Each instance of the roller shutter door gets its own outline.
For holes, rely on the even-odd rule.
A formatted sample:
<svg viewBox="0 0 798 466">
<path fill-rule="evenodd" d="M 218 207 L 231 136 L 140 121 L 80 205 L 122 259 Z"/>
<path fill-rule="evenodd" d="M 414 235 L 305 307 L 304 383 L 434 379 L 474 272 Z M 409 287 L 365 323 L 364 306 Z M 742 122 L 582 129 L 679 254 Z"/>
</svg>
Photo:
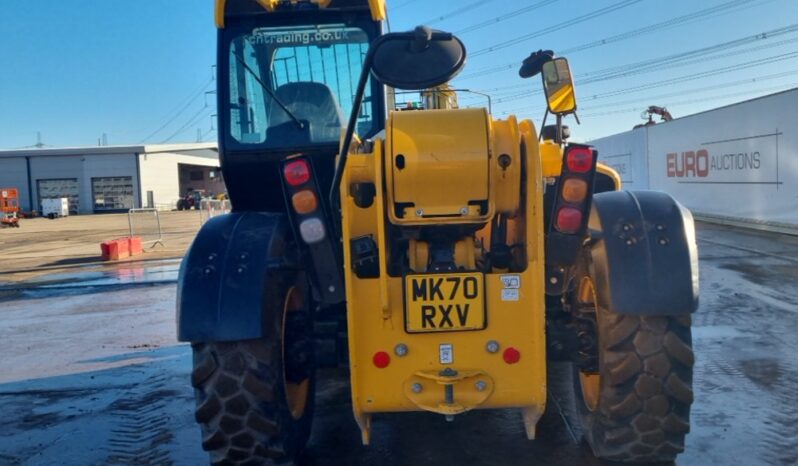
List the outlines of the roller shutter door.
<svg viewBox="0 0 798 466">
<path fill-rule="evenodd" d="M 37 180 L 37 190 L 39 202 L 39 208 L 41 211 L 41 200 L 68 197 L 69 205 L 69 210 L 70 214 L 77 214 L 79 205 L 79 187 L 77 178 L 68 178 L 66 179 L 41 179 Z"/>
<path fill-rule="evenodd" d="M 93 208 L 95 212 L 112 211 L 125 211 L 134 207 L 134 195 L 132 177 L 128 176 L 121 176 L 117 177 L 101 177 L 91 178 L 92 186 Z"/>
</svg>

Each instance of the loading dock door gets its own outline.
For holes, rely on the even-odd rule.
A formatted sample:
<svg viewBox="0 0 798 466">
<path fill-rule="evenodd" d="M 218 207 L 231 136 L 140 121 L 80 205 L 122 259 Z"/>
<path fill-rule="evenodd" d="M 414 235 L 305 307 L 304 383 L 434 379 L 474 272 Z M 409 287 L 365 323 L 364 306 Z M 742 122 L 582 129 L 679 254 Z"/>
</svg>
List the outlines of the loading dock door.
<svg viewBox="0 0 798 466">
<path fill-rule="evenodd" d="M 68 198 L 70 214 L 77 214 L 79 206 L 79 193 L 78 180 L 75 178 L 67 179 L 41 179 L 37 180 L 37 190 L 39 202 L 39 208 L 41 212 L 41 199 Z"/>
<path fill-rule="evenodd" d="M 118 177 L 97 177 L 91 179 L 92 185 L 93 208 L 95 212 L 122 211 L 126 211 L 134 207 L 134 202 L 132 177 L 128 176 L 122 176 Z"/>
</svg>

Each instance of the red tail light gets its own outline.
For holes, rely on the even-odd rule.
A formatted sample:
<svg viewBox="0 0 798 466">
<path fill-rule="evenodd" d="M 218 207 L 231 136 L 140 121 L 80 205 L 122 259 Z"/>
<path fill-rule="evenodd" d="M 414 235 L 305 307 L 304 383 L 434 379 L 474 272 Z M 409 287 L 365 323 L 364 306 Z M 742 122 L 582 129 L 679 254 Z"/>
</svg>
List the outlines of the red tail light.
<svg viewBox="0 0 798 466">
<path fill-rule="evenodd" d="M 381 369 L 387 367 L 390 363 L 390 356 L 387 352 L 383 351 L 379 351 L 374 354 L 373 359 L 373 363 L 376 367 Z"/>
<path fill-rule="evenodd" d="M 568 170 L 574 173 L 587 173 L 592 168 L 593 162 L 593 154 L 590 148 L 582 147 L 576 147 L 569 150 L 566 157 Z"/>
<path fill-rule="evenodd" d="M 572 207 L 562 207 L 557 214 L 555 226 L 560 232 L 569 234 L 577 232 L 581 227 L 583 216 L 581 211 Z"/>
<path fill-rule="evenodd" d="M 284 164 L 283 173 L 286 181 L 289 185 L 294 187 L 302 185 L 310 180 L 310 168 L 308 162 L 303 159 L 299 159 Z"/>
<path fill-rule="evenodd" d="M 520 361 L 521 353 L 516 349 L 512 347 L 508 347 L 503 353 L 503 360 L 508 364 L 514 364 Z"/>
</svg>

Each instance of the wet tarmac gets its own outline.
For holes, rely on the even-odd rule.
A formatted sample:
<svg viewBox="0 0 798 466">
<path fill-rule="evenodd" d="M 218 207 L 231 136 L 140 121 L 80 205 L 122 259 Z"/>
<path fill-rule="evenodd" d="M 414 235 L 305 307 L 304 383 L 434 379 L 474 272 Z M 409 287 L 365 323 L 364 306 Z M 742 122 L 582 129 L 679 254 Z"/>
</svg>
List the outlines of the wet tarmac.
<svg viewBox="0 0 798 466">
<path fill-rule="evenodd" d="M 145 263 L 142 273 L 137 267 L 40 278 L 38 282 L 0 284 L 0 341 L 5 355 L 0 360 L 0 465 L 84 465 L 88 464 L 193 465 L 207 464 L 193 416 L 193 396 L 188 383 L 191 359 L 189 346 L 174 342 L 174 282 L 178 261 Z M 698 235 L 701 258 L 701 305 L 694 317 L 695 395 L 686 452 L 677 459 L 678 465 L 737 464 L 798 465 L 798 313 L 798 238 L 701 224 Z M 511 410 L 470 412 L 447 424 L 442 417 L 424 412 L 376 416 L 369 448 L 360 445 L 359 432 L 352 417 L 346 372 L 330 370 L 321 373 L 312 435 L 302 465 L 590 465 L 607 464 L 594 459 L 583 442 L 574 415 L 567 364 L 550 367 L 550 405 L 539 425 L 537 441 L 526 441 L 519 412 Z"/>
</svg>

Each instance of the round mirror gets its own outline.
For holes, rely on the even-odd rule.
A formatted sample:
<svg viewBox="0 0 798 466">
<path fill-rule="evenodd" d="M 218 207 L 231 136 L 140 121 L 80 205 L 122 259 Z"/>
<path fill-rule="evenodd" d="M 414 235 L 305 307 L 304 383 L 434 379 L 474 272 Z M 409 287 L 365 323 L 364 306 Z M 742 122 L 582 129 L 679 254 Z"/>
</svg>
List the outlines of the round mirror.
<svg viewBox="0 0 798 466">
<path fill-rule="evenodd" d="M 390 33 L 382 37 L 379 42 L 374 44 L 372 72 L 375 78 L 387 86 L 405 90 L 420 90 L 435 87 L 446 83 L 455 77 L 463 68 L 466 60 L 466 50 L 464 44 L 455 36 L 423 27 L 419 27 L 411 33 Z"/>
</svg>

